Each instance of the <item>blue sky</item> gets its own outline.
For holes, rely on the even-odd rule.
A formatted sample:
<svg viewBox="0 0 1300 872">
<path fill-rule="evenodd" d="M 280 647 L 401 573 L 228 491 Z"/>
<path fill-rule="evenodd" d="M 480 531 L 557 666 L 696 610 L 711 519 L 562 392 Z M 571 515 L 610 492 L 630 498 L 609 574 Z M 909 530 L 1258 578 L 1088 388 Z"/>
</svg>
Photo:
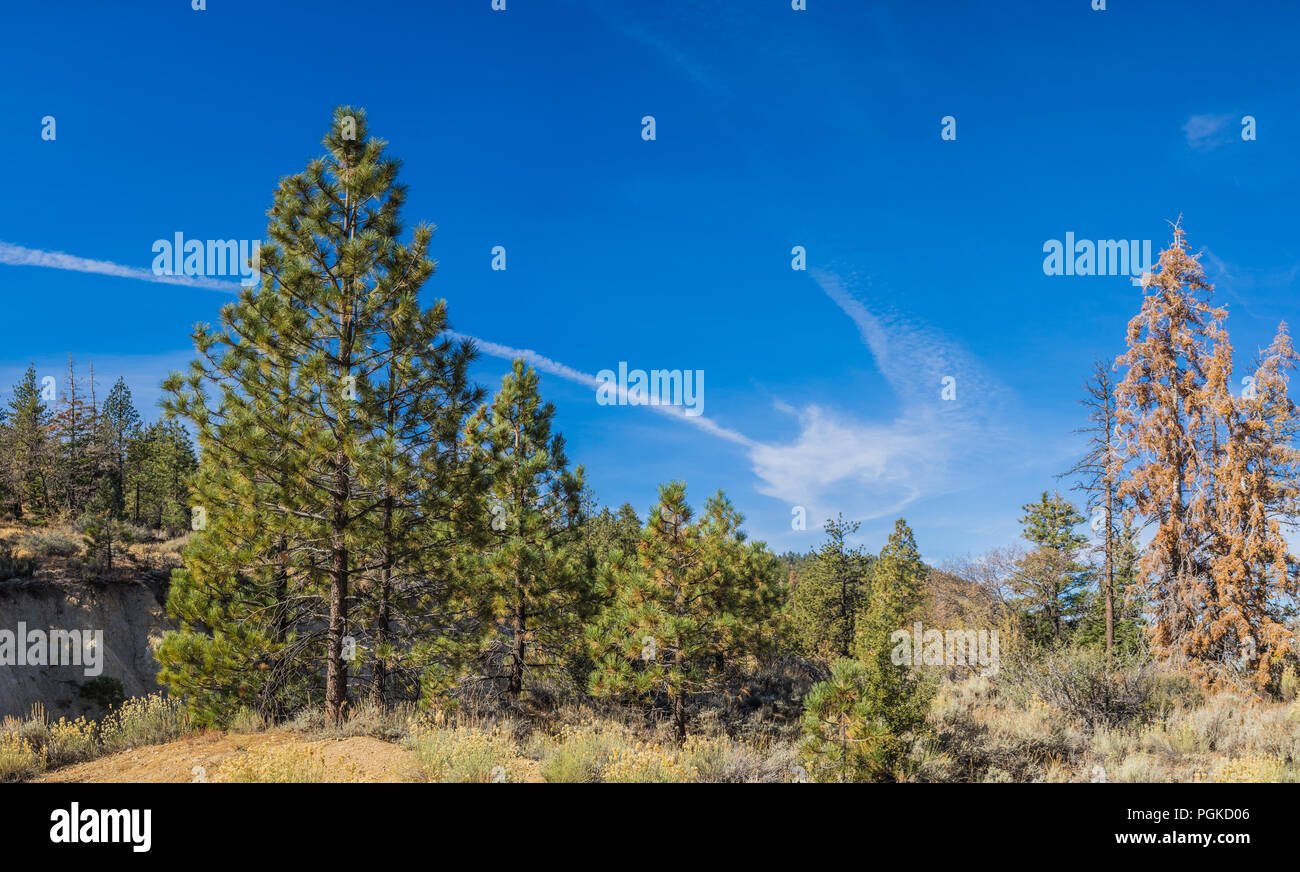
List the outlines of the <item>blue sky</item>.
<svg viewBox="0 0 1300 872">
<path fill-rule="evenodd" d="M 722 487 L 774 549 L 805 550 L 820 541 L 820 520 L 839 512 L 863 522 L 860 542 L 878 549 L 897 515 L 909 519 L 926 559 L 938 560 L 1014 541 L 1022 505 L 1052 487 L 1080 450 L 1080 386 L 1095 358 L 1114 359 L 1142 293 L 1124 276 L 1045 276 L 1043 244 L 1062 238 L 1153 240 L 1158 251 L 1178 214 L 1231 315 L 1228 324 L 1242 362 L 1294 311 L 1297 272 L 1294 37 L 1298 8 L 1265 2 L 1136 3 L 1114 0 L 1095 12 L 1089 1 L 907 2 L 812 0 L 799 12 L 787 0 L 612 2 L 509 0 L 503 13 L 483 1 L 353 4 L 208 0 L 205 12 L 177 0 L 134 4 L 54 3 L 7 11 L 0 42 L 7 208 L 0 211 L 0 290 L 4 295 L 0 392 L 33 360 L 41 373 L 62 377 L 67 355 L 94 364 L 101 391 L 122 374 L 150 417 L 165 373 L 189 361 L 191 325 L 215 319 L 225 292 L 89 272 L 51 251 L 147 272 L 155 239 L 262 239 L 274 184 L 316 155 L 333 105 L 360 105 L 406 167 L 407 223 L 434 222 L 438 271 L 425 293 L 448 300 L 454 328 L 497 350 L 528 349 L 545 358 L 543 392 L 558 405 L 559 426 L 602 502 L 648 508 L 659 482 L 685 478 L 695 503 Z M 704 371 L 704 414 L 695 420 L 640 407 L 597 405 L 589 377 L 624 360 L 631 367 Z M 510 361 L 485 354 L 474 373 L 494 388 Z M 792 246 L 806 247 L 808 270 L 791 270 Z M 494 245 L 507 247 L 507 270 L 490 269 Z M 956 378 L 957 400 L 941 400 L 941 378 Z M 808 530 L 791 529 L 793 507 L 807 509 Z M 643 115 L 656 117 L 656 140 L 641 139 Z M 956 118 L 956 140 L 941 139 L 943 117 Z M 1256 140 L 1241 139 L 1244 115 L 1255 117 Z M 56 139 L 41 139 L 43 117 L 55 116 Z M 16 265 L 37 253 L 56 267 Z"/>
</svg>

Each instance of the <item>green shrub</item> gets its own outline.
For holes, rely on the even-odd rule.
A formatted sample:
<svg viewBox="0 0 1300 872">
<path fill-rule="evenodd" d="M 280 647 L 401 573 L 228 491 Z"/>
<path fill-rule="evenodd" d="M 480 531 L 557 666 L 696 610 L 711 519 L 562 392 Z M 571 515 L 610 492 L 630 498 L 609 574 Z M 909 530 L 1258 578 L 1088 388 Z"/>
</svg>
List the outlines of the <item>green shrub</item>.
<svg viewBox="0 0 1300 872">
<path fill-rule="evenodd" d="M 904 738 L 893 733 L 879 715 L 870 684 L 870 670 L 860 661 L 841 659 L 833 663 L 830 680 L 814 685 L 806 698 L 801 750 L 809 772 L 816 781 L 893 781 L 896 767 L 908 750 Z"/>
<path fill-rule="evenodd" d="M 127 700 L 124 685 L 119 679 L 107 676 L 100 676 L 79 685 L 79 695 L 84 699 L 99 707 L 102 711 L 107 712 L 122 705 Z"/>
<path fill-rule="evenodd" d="M 55 529 L 40 529 L 24 532 L 19 540 L 19 547 L 40 557 L 72 557 L 81 553 L 81 542 L 71 535 Z"/>
</svg>

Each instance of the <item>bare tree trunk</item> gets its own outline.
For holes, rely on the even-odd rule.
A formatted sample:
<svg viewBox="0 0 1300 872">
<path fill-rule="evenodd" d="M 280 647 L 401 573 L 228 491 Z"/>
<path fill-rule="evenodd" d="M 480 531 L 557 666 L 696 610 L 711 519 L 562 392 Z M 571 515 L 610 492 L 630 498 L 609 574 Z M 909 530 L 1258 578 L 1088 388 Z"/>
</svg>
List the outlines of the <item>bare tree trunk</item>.
<svg viewBox="0 0 1300 872">
<path fill-rule="evenodd" d="M 380 601 L 376 620 L 375 641 L 376 647 L 387 644 L 390 619 L 389 584 L 390 571 L 386 566 L 381 572 Z M 370 692 L 371 704 L 382 710 L 387 706 L 388 665 L 382 656 L 376 655 L 373 661 L 372 668 Z"/>
<path fill-rule="evenodd" d="M 348 460 L 340 447 L 335 459 L 336 485 L 331 543 L 332 553 L 326 687 L 326 715 L 334 724 L 342 723 L 347 703 L 347 665 L 343 658 L 343 639 L 347 631 L 347 605 L 349 574 L 349 552 L 345 541 L 347 499 L 350 488 Z"/>
<path fill-rule="evenodd" d="M 516 601 L 512 622 L 513 626 L 513 637 L 511 647 L 512 662 L 509 679 L 508 692 L 511 697 L 516 699 L 521 695 L 524 666 L 524 659 L 526 655 L 526 645 L 524 637 L 526 630 L 526 611 L 521 592 Z"/>
<path fill-rule="evenodd" d="M 389 637 L 390 619 L 390 608 L 394 543 L 392 529 L 393 499 L 391 495 L 385 497 L 383 521 L 383 535 L 384 549 L 383 564 L 380 569 L 379 590 L 379 605 L 376 619 L 375 640 L 376 647 L 386 645 Z M 371 679 L 370 696 L 372 704 L 381 709 L 386 706 L 388 677 L 387 664 L 382 655 L 376 654 L 373 660 Z"/>
<path fill-rule="evenodd" d="M 1114 567 L 1113 498 L 1113 483 L 1107 482 L 1106 486 L 1105 537 L 1105 617 L 1106 631 L 1105 652 L 1107 673 L 1111 670 L 1113 663 L 1114 637 Z"/>
<path fill-rule="evenodd" d="M 525 637 L 527 612 L 525 592 L 523 582 L 520 576 L 519 559 L 516 553 L 514 564 L 515 601 L 512 620 L 513 628 L 513 636 L 511 647 L 512 660 L 507 693 L 514 699 L 518 699 L 521 693 L 526 649 Z M 523 496 L 516 488 L 515 497 L 515 522 L 520 538 L 523 538 Z M 516 425 L 513 432 L 515 456 L 517 459 L 521 446 L 521 427 Z"/>
</svg>

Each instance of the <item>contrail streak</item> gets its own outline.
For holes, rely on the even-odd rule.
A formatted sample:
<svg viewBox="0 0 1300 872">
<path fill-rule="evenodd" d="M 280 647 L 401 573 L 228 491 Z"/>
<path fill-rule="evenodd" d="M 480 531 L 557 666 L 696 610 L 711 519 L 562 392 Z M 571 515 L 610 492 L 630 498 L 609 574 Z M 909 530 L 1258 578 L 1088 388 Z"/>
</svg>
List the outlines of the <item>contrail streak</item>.
<svg viewBox="0 0 1300 872">
<path fill-rule="evenodd" d="M 0 241 L 0 263 L 18 266 L 34 266 L 186 286 L 237 294 L 242 290 L 241 284 L 203 277 L 187 276 L 160 276 L 147 269 L 126 266 L 106 261 L 87 259 L 61 252 L 36 250 Z M 448 330 L 454 338 L 472 340 L 483 353 L 494 357 L 508 359 L 521 358 L 536 369 L 594 389 L 600 381 L 594 376 L 569 367 L 529 349 L 519 349 Z M 697 427 L 715 436 L 748 448 L 756 446 L 753 441 L 736 431 L 720 426 L 703 416 L 688 416 L 682 407 L 651 404 L 648 408 Z"/>
<path fill-rule="evenodd" d="M 594 389 L 601 383 L 596 376 L 579 371 L 543 356 L 532 350 L 514 348 L 452 331 L 447 332 L 455 338 L 473 341 L 480 351 L 494 357 L 509 359 L 520 358 L 536 369 Z M 719 425 L 704 416 L 687 416 L 683 407 L 670 405 L 649 405 L 645 407 L 683 422 L 689 423 L 717 437 L 751 449 L 758 444 L 737 431 Z M 618 390 L 621 399 L 627 400 L 626 389 L 620 386 Z"/>
<path fill-rule="evenodd" d="M 0 263 L 18 266 L 36 266 L 160 283 L 180 285 L 238 294 L 242 287 L 237 283 L 196 276 L 157 275 L 148 269 L 126 266 L 106 261 L 87 259 L 61 252 L 30 249 L 0 241 Z"/>
</svg>

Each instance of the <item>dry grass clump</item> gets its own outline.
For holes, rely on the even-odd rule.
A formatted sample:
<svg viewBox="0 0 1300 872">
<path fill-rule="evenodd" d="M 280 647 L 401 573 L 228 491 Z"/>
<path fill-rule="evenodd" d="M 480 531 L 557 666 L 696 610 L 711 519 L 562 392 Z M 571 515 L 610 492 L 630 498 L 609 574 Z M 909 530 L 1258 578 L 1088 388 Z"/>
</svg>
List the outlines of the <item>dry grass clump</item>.
<svg viewBox="0 0 1300 872">
<path fill-rule="evenodd" d="M 643 718 L 622 719 L 623 711 L 594 712 L 586 707 L 564 707 L 553 711 L 546 721 L 530 723 L 468 716 L 410 716 L 402 744 L 415 752 L 431 782 L 542 781 L 552 783 L 677 782 L 776 782 L 797 780 L 796 750 L 789 742 L 771 741 L 748 742 L 721 734 L 692 736 L 679 746 L 665 726 L 646 723 Z"/>
<path fill-rule="evenodd" d="M 1263 783 L 1294 782 L 1300 780 L 1300 775 L 1295 768 L 1278 756 L 1259 753 L 1253 753 L 1244 757 L 1231 759 L 1223 762 L 1214 770 L 1211 780 L 1217 783 Z"/>
<path fill-rule="evenodd" d="M 1300 694 L 1300 677 L 1294 665 L 1288 665 L 1284 670 L 1280 678 L 1279 687 L 1280 696 L 1285 701 L 1290 702 L 1295 701 Z"/>
<path fill-rule="evenodd" d="M 416 754 L 429 781 L 444 783 L 479 783 L 524 781 L 529 770 L 507 725 L 499 724 L 493 726 L 469 725 L 450 725 L 429 721 L 415 724 L 403 744 Z"/>
<path fill-rule="evenodd" d="M 96 739 L 97 725 L 83 717 L 73 720 L 61 719 L 47 726 L 45 753 L 48 767 L 55 767 L 91 759 L 100 752 Z"/>
<path fill-rule="evenodd" d="M 1224 691 L 1209 697 L 1199 706 L 1176 706 L 1154 722 L 1136 729 L 1100 733 L 1093 744 L 1092 757 L 1117 781 L 1204 781 L 1223 782 L 1300 780 L 1300 707 L 1295 703 L 1276 703 Z"/>
<path fill-rule="evenodd" d="M 568 709 L 556 713 L 561 725 L 553 732 L 534 731 L 524 746 L 523 754 L 537 761 L 539 774 L 545 781 L 554 783 L 669 782 L 787 782 L 797 779 L 797 753 L 794 745 L 760 736 L 741 739 L 725 736 L 719 724 L 705 723 L 713 731 L 692 735 L 680 746 L 663 726 L 622 722 L 613 711 L 600 716 L 584 709 Z"/>
<path fill-rule="evenodd" d="M 260 713 L 244 705 L 231 718 L 227 728 L 228 732 L 238 734 L 248 734 L 262 732 L 272 727 Z"/>
<path fill-rule="evenodd" d="M 99 743 L 103 752 L 111 752 L 144 745 L 159 744 L 178 738 L 193 730 L 193 724 L 185 707 L 179 700 L 166 697 L 159 693 L 131 699 L 105 717 L 99 724 Z"/>
<path fill-rule="evenodd" d="M 351 708 L 348 718 L 337 726 L 322 717 L 313 727 L 312 732 L 323 737 L 334 738 L 368 737 L 390 742 L 398 742 L 409 736 L 414 728 L 427 719 L 414 703 L 397 703 L 384 708 L 368 702 L 363 702 Z"/>
<path fill-rule="evenodd" d="M 528 754 L 540 762 L 540 773 L 547 782 L 560 783 L 594 783 L 600 781 L 603 773 L 620 748 L 626 747 L 634 741 L 631 731 L 623 725 L 615 722 L 602 722 L 591 719 L 575 724 L 564 724 L 555 737 L 536 732 L 531 738 Z"/>
<path fill-rule="evenodd" d="M 773 741 L 762 743 L 738 741 L 725 736 L 694 736 L 687 739 L 682 753 L 689 766 L 699 772 L 701 781 L 715 783 L 769 783 L 794 781 L 800 777 L 799 757 L 797 749 L 791 742 Z"/>
<path fill-rule="evenodd" d="M 1148 695 L 1124 702 L 1139 713 L 1124 721 L 1111 724 L 1067 700 L 1054 705 L 1035 695 L 1023 693 L 1024 684 L 978 678 L 942 685 L 933 703 L 930 718 L 936 738 L 913 751 L 925 760 L 918 768 L 918 780 L 1154 782 L 1300 781 L 1300 702 L 1276 702 L 1230 691 L 1207 695 L 1177 673 L 1151 674 Z"/>
<path fill-rule="evenodd" d="M 936 736 L 923 753 L 926 758 L 917 779 L 936 781 L 1044 781 L 1049 772 L 1079 755 L 1086 745 L 1086 729 L 1036 696 L 1020 701 L 986 677 L 979 676 L 941 685 L 931 705 L 931 721 Z"/>
<path fill-rule="evenodd" d="M 211 780 L 218 783 L 355 783 L 363 780 L 352 763 L 344 763 L 331 767 L 325 762 L 323 749 L 298 745 L 281 745 L 248 749 L 243 753 L 223 762 Z"/>
</svg>

